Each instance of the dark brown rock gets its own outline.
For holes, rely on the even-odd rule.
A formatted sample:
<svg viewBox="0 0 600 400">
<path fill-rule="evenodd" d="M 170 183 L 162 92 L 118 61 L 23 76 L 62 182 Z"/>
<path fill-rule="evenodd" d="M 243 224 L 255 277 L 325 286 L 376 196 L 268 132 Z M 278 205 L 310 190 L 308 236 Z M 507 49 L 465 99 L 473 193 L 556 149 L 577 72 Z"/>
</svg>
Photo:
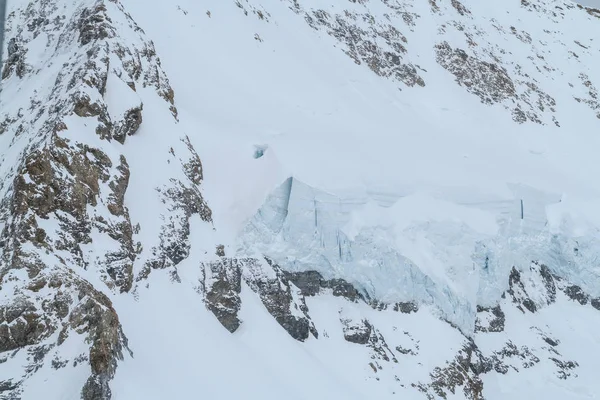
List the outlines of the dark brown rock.
<svg viewBox="0 0 600 400">
<path fill-rule="evenodd" d="M 477 313 L 490 313 L 493 317 L 488 324 L 484 325 L 482 320 L 478 314 L 475 326 L 475 332 L 500 332 L 504 331 L 505 323 L 505 315 L 500 305 L 496 305 L 495 307 L 487 307 L 477 306 Z"/>
<path fill-rule="evenodd" d="M 564 290 L 565 294 L 572 300 L 579 302 L 581 305 L 585 305 L 589 302 L 589 297 L 579 286 L 575 285 L 568 285 Z"/>
<path fill-rule="evenodd" d="M 205 265 L 205 274 L 211 274 L 210 280 L 205 278 L 205 287 L 204 289 L 206 306 L 226 329 L 233 333 L 237 330 L 241 323 L 237 315 L 241 306 L 240 291 L 241 293 L 241 275 L 240 262 L 235 259 L 223 259 L 223 260 Z"/>
</svg>

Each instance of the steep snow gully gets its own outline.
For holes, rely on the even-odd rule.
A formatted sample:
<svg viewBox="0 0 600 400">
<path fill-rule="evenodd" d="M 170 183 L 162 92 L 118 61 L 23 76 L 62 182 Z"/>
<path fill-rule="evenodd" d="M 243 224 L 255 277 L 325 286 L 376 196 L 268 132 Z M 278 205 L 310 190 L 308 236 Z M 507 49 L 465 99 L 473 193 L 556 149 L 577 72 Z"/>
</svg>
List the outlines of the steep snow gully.
<svg viewBox="0 0 600 400">
<path fill-rule="evenodd" d="M 600 391 L 596 372 L 600 369 L 600 197 L 598 151 L 600 147 L 600 10 L 563 0 L 513 0 L 498 2 L 467 0 L 358 0 L 329 2 L 306 0 L 143 1 L 139 0 L 13 0 L 8 3 L 0 101 L 0 400 L 264 399 L 595 399 Z"/>
</svg>

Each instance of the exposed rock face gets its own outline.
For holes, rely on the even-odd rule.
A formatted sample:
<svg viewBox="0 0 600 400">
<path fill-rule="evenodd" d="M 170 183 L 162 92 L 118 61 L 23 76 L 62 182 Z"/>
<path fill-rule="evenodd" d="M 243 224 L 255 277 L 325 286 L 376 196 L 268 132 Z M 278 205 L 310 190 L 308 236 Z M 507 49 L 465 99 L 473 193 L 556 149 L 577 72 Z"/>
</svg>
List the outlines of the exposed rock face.
<svg viewBox="0 0 600 400">
<path fill-rule="evenodd" d="M 487 332 L 500 332 L 504 331 L 505 323 L 505 315 L 500 305 L 491 308 L 478 306 L 477 309 L 478 314 L 475 329 L 476 331 Z"/>
<path fill-rule="evenodd" d="M 237 315 L 241 305 L 240 294 L 242 280 L 259 296 L 267 310 L 284 329 L 296 340 L 303 341 L 307 339 L 311 333 L 317 338 L 318 334 L 308 315 L 308 311 L 302 292 L 290 282 L 280 267 L 268 259 L 261 260 L 252 258 L 236 259 L 223 257 L 220 261 L 202 265 L 204 278 L 201 286 L 207 308 L 213 313 L 225 328 L 232 332 L 237 330 L 241 322 Z"/>
<path fill-rule="evenodd" d="M 431 383 L 427 385 L 420 384 L 416 386 L 432 400 L 434 395 L 443 398 L 447 398 L 449 392 L 453 394 L 462 388 L 465 399 L 476 400 L 484 399 L 483 394 L 483 384 L 477 373 L 485 372 L 485 366 L 476 364 L 481 354 L 473 342 L 467 342 L 458 353 L 455 359 L 446 366 L 442 368 L 438 367 L 431 373 Z"/>
<path fill-rule="evenodd" d="M 173 161 L 179 163 L 186 179 L 179 179 L 171 178 L 168 183 L 156 189 L 166 207 L 166 213 L 161 215 L 162 223 L 160 235 L 160 243 L 152 248 L 152 253 L 137 278 L 138 281 L 146 278 L 152 269 L 169 269 L 173 277 L 177 281 L 177 272 L 176 268 L 179 263 L 188 257 L 191 246 L 189 239 L 190 231 L 190 219 L 195 215 L 199 216 L 201 220 L 210 223 L 212 222 L 212 213 L 201 193 L 200 187 L 203 177 L 202 164 L 199 157 L 188 138 L 187 137 L 181 140 L 181 146 L 185 153 L 186 158 L 179 158 L 171 148 L 171 154 Z"/>
<path fill-rule="evenodd" d="M 347 341 L 358 344 L 367 344 L 371 336 L 372 331 L 372 327 L 368 321 L 364 320 L 354 321 L 350 319 L 346 318 L 341 318 L 341 321 L 344 328 L 344 337 Z"/>
<path fill-rule="evenodd" d="M 207 307 L 217 318 L 226 329 L 233 333 L 237 330 L 241 323 L 237 315 L 241 306 L 241 300 L 239 295 L 241 290 L 241 268 L 245 262 L 250 260 L 225 259 L 204 266 L 204 283 L 205 302 Z"/>
<path fill-rule="evenodd" d="M 14 72 L 18 78 L 23 78 L 27 72 L 28 67 L 25 63 L 26 52 L 26 48 L 20 43 L 18 38 L 14 37 L 9 40 L 7 48 L 8 52 L 6 62 L 3 69 L 2 74 L 2 79 L 6 79 Z"/>
<path fill-rule="evenodd" d="M 385 24 L 378 23 L 377 19 L 365 9 L 360 11 L 345 10 L 343 14 L 332 14 L 324 9 L 307 10 L 302 7 L 299 2 L 290 0 L 292 10 L 298 14 L 302 15 L 306 21 L 313 29 L 325 31 L 345 46 L 345 53 L 354 60 L 356 64 L 364 64 L 379 76 L 389 78 L 402 83 L 409 87 L 417 86 L 424 87 L 425 82 L 421 75 L 422 71 L 420 67 L 406 60 L 407 48 L 407 39 L 395 25 L 390 22 L 389 14 Z M 400 16 L 407 29 L 411 29 L 415 24 L 414 20 L 419 16 L 410 11 L 410 6 L 394 2 L 384 1 L 385 6 L 389 8 L 389 12 Z"/>
<path fill-rule="evenodd" d="M 529 279 L 523 279 L 522 273 L 513 267 L 510 274 L 509 281 L 509 287 L 507 294 L 511 296 L 512 300 L 521 311 L 525 312 L 525 309 L 531 312 L 536 312 L 539 308 L 553 303 L 556 299 L 556 284 L 554 279 L 547 266 L 534 263 L 529 267 Z M 536 290 L 534 286 L 536 281 L 542 282 L 543 291 Z"/>
<path fill-rule="evenodd" d="M 579 286 L 575 285 L 568 285 L 564 290 L 565 294 L 570 298 L 575 301 L 579 302 L 582 305 L 586 305 L 589 301 L 589 295 L 586 294 Z"/>
<path fill-rule="evenodd" d="M 593 110 L 596 112 L 596 116 L 600 119 L 600 97 L 598 90 L 592 82 L 587 74 L 581 73 L 579 76 L 581 82 L 587 91 L 588 93 L 588 98 L 583 99 L 578 97 L 574 98 L 579 102 L 582 102 L 586 104 Z"/>
<path fill-rule="evenodd" d="M 286 278 L 280 267 L 269 259 L 265 259 L 266 262 L 256 262 L 248 264 L 249 268 L 244 271 L 244 278 L 247 283 L 260 297 L 267 310 L 288 333 L 295 339 L 303 341 L 308 338 L 310 333 L 317 337 L 316 331 L 307 314 L 308 310 L 299 289 L 289 282 Z"/>
<path fill-rule="evenodd" d="M 398 311 L 407 314 L 413 313 L 418 311 L 418 306 L 416 303 L 412 302 L 400 302 L 402 303 L 398 303 L 394 304 L 394 308 L 393 306 L 394 311 Z"/>
<path fill-rule="evenodd" d="M 504 68 L 496 64 L 480 60 L 467 54 L 464 50 L 453 48 L 446 42 L 436 45 L 437 62 L 455 76 L 457 83 L 466 88 L 470 92 L 478 96 L 482 102 L 490 104 L 498 103 L 515 96 L 516 91 L 514 83 Z"/>
<path fill-rule="evenodd" d="M 117 368 L 118 361 L 128 354 L 127 342 L 111 300 L 103 291 L 110 293 L 130 292 L 133 282 L 133 267 L 142 246 L 133 239 L 137 228 L 132 225 L 126 200 L 131 173 L 127 159 L 110 141 L 124 142 L 126 137 L 135 134 L 142 123 L 143 105 L 138 99 L 124 114 L 115 113 L 108 92 L 121 82 L 134 99 L 138 88 L 151 88 L 174 116 L 173 92 L 157 58 L 152 44 L 117 1 L 84 1 L 76 8 L 68 0 L 43 0 L 17 6 L 7 22 L 9 42 L 8 57 L 3 71 L 4 85 L 9 85 L 56 70 L 48 87 L 41 87 L 33 92 L 27 110 L 20 105 L 6 109 L 2 133 L 15 136 L 9 151 L 19 155 L 19 162 L 11 169 L 7 169 L 0 185 L 0 219 L 3 229 L 0 235 L 0 284 L 4 293 L 12 293 L 9 300 L 0 304 L 0 353 L 11 352 L 4 360 L 16 371 L 23 369 L 15 357 L 20 352 L 31 352 L 31 365 L 23 370 L 22 379 L 3 382 L 3 397 L 18 398 L 24 381 L 48 363 L 59 369 L 69 364 L 90 367 L 89 377 L 82 383 L 81 398 L 87 400 L 107 400 L 111 398 L 110 382 Z M 184 216 L 196 212 L 210 214 L 202 200 L 197 187 L 201 180 L 201 164 L 188 141 L 185 145 L 193 158 L 184 172 L 193 183 L 188 187 L 177 182 L 170 196 L 187 205 Z M 60 48 L 62 57 L 58 66 L 51 50 L 43 54 L 50 58 L 29 60 L 30 41 L 44 37 L 47 49 Z M 60 357 L 61 347 L 66 341 L 85 343 L 90 350 L 74 359 L 65 360 Z M 86 270 L 98 276 L 105 285 L 96 288 L 79 275 Z M 116 22 L 125 34 L 117 35 Z"/>
<path fill-rule="evenodd" d="M 46 362 L 60 354 L 60 346 L 69 338 L 90 344 L 89 353 L 82 355 L 88 360 L 91 367 L 91 374 L 82 389 L 82 400 L 110 399 L 111 393 L 108 383 L 113 377 L 116 370 L 118 361 L 123 359 L 125 353 L 129 351 L 118 317 L 109 298 L 95 289 L 87 282 L 78 277 L 70 270 L 65 268 L 54 272 L 43 271 L 25 287 L 15 286 L 17 270 L 10 271 L 3 275 L 1 283 L 3 290 L 14 289 L 14 300 L 0 307 L 0 353 L 17 350 L 11 354 L 7 362 L 24 348 L 37 349 L 31 365 L 24 369 L 21 382 L 12 382 L 2 395 L 18 397 L 21 384 L 32 375 Z"/>
<path fill-rule="evenodd" d="M 290 280 L 293 284 L 299 288 L 304 296 L 313 296 L 318 294 L 323 289 L 331 289 L 334 296 L 339 297 L 343 297 L 351 301 L 365 300 L 363 296 L 354 286 L 342 279 L 334 279 L 328 280 L 324 279 L 320 273 L 316 271 L 308 271 L 304 272 L 294 272 L 292 273 L 284 272 L 286 278 Z"/>
<path fill-rule="evenodd" d="M 127 111 L 123 120 L 119 122 L 119 125 L 115 127 L 115 132 L 113 136 L 118 142 L 124 143 L 127 136 L 134 135 L 138 130 L 142 123 L 142 115 L 143 105 L 138 106 L 140 107 L 135 107 Z"/>
</svg>

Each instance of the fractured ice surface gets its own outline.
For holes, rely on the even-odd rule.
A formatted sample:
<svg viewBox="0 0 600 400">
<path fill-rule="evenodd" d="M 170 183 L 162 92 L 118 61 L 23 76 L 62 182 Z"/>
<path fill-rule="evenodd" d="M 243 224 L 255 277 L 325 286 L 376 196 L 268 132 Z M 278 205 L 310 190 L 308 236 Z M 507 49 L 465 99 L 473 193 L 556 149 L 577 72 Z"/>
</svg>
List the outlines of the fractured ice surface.
<svg viewBox="0 0 600 400">
<path fill-rule="evenodd" d="M 533 260 L 549 265 L 553 272 L 566 277 L 594 292 L 598 290 L 589 285 L 590 279 L 597 279 L 598 269 L 594 266 L 598 251 L 593 249 L 594 235 L 573 239 L 573 235 L 555 226 L 568 224 L 568 213 L 554 210 L 554 222 L 549 224 L 546 210 L 560 204 L 560 198 L 525 187 L 512 186 L 516 198 L 499 201 L 449 201 L 418 193 L 397 198 L 395 202 L 374 200 L 374 196 L 340 197 L 314 188 L 294 178 L 289 178 L 272 193 L 245 228 L 240 239 L 240 252 L 253 255 L 262 254 L 273 259 L 289 271 L 317 270 L 326 278 L 342 278 L 353 284 L 369 298 L 389 303 L 408 301 L 434 305 L 444 318 L 468 332 L 473 330 L 476 305 L 494 305 L 507 287 L 511 267 L 527 268 Z M 521 203 L 523 199 L 524 218 L 521 220 Z"/>
</svg>

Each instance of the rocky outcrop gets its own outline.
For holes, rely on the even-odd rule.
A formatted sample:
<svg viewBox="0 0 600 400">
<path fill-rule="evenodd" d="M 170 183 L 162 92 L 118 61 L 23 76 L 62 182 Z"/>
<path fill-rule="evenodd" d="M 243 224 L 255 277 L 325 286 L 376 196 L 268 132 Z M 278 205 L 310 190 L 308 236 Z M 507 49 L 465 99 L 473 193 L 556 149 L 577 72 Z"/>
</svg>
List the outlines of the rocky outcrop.
<svg viewBox="0 0 600 400">
<path fill-rule="evenodd" d="M 481 99 L 481 101 L 488 104 L 499 103 L 516 95 L 516 90 L 515 85 L 505 68 L 499 65 L 479 59 L 468 54 L 464 50 L 457 48 L 452 48 L 448 42 L 442 42 L 436 46 L 436 50 L 437 62 L 443 67 L 455 76 L 456 82 Z"/>
<path fill-rule="evenodd" d="M 14 73 L 19 78 L 23 78 L 28 71 L 28 67 L 25 61 L 27 50 L 23 44 L 21 38 L 13 37 L 8 42 L 6 59 L 2 73 L 2 79 L 5 79 L 9 77 Z"/>
<path fill-rule="evenodd" d="M 394 311 L 398 311 L 402 313 L 407 314 L 415 313 L 419 310 L 418 305 L 414 302 L 400 302 L 395 304 L 394 303 L 393 309 Z"/>
<path fill-rule="evenodd" d="M 244 278 L 249 287 L 259 295 L 263 303 L 268 311 L 285 330 L 296 340 L 303 341 L 307 339 L 311 333 L 316 337 L 318 336 L 317 332 L 308 315 L 308 309 L 301 294 L 300 290 L 287 280 L 281 268 L 271 260 L 266 257 L 265 261 L 249 263 L 248 268 L 244 270 Z"/>
<path fill-rule="evenodd" d="M 509 277 L 509 288 L 506 293 L 521 311 L 525 312 L 525 309 L 531 312 L 535 312 L 541 307 L 554 303 L 556 300 L 556 283 L 554 278 L 547 266 L 534 263 L 530 267 L 526 278 L 523 277 L 523 273 L 513 267 Z M 542 283 L 540 286 L 535 283 Z"/>
<path fill-rule="evenodd" d="M 372 333 L 372 327 L 370 323 L 366 320 L 353 320 L 349 318 L 342 318 L 341 316 L 340 321 L 342 323 L 344 335 L 345 340 L 349 342 L 363 345 L 368 343 Z"/>
<path fill-rule="evenodd" d="M 354 286 L 342 279 L 334 279 L 326 280 L 318 271 L 292 272 L 284 272 L 285 277 L 301 290 L 302 295 L 307 296 L 313 296 L 319 294 L 322 289 L 330 289 L 333 295 L 337 297 L 343 297 L 354 302 L 365 299 L 364 297 Z"/>
<path fill-rule="evenodd" d="M 232 333 L 236 331 L 241 323 L 238 315 L 241 305 L 241 300 L 240 298 L 242 269 L 245 263 L 252 262 L 252 260 L 242 260 L 227 258 L 223 258 L 222 260 L 208 264 L 202 265 L 204 274 L 203 289 L 206 306 L 215 316 L 224 327 Z"/>
<path fill-rule="evenodd" d="M 483 383 L 477 374 L 485 371 L 486 367 L 480 364 L 481 354 L 474 342 L 470 341 L 465 343 L 453 361 L 449 362 L 447 366 L 443 367 L 438 367 L 430 374 L 431 382 L 427 384 L 413 384 L 417 388 L 427 396 L 431 400 L 437 396 L 444 399 L 448 397 L 449 393 L 454 394 L 461 389 L 466 399 L 473 400 L 484 400 Z"/>
<path fill-rule="evenodd" d="M 477 317 L 475 325 L 475 332 L 500 332 L 504 331 L 505 325 L 505 315 L 500 305 L 497 305 L 493 307 L 487 307 L 477 306 Z"/>
<path fill-rule="evenodd" d="M 120 361 L 129 353 L 118 315 L 109 298 L 110 293 L 129 293 L 134 282 L 134 266 L 142 245 L 133 239 L 139 227 L 132 224 L 126 199 L 131 176 L 130 165 L 118 146 L 141 127 L 144 110 L 140 100 L 121 115 L 116 112 L 109 93 L 114 82 L 124 83 L 125 95 L 136 97 L 136 88 L 149 87 L 175 118 L 174 95 L 150 41 L 117 1 L 85 0 L 76 7 L 67 0 L 43 0 L 16 5 L 7 22 L 8 57 L 2 73 L 5 87 L 31 77 L 50 84 L 34 90 L 27 104 L 10 107 L 5 112 L 2 134 L 14 137 L 7 151 L 17 155 L 17 164 L 3 170 L 0 192 L 0 282 L 4 293 L 13 294 L 0 305 L 0 355 L 19 378 L 4 382 L 2 397 L 19 398 L 23 382 L 45 365 L 60 369 L 70 364 L 75 368 L 89 367 L 89 377 L 82 384 L 81 398 L 87 400 L 106 400 L 111 398 L 110 382 Z M 197 189 L 175 184 L 170 196 L 192 204 L 183 213 L 206 212 Z M 63 359 L 61 348 L 66 342 L 90 349 L 74 359 Z M 182 174 L 199 185 L 199 160 L 193 159 Z M 36 38 L 47 50 L 30 59 L 29 49 Z M 81 276 L 87 274 L 97 276 L 103 284 L 96 288 Z M 26 353 L 30 364 L 23 367 L 15 355 Z M 62 57 L 56 58 L 53 50 L 58 48 Z"/>
<path fill-rule="evenodd" d="M 579 76 L 581 82 L 587 92 L 587 98 L 575 97 L 575 100 L 581 103 L 587 104 L 592 110 L 596 112 L 596 117 L 600 120 L 600 96 L 598 90 L 592 82 L 587 74 L 581 73 Z"/>
<path fill-rule="evenodd" d="M 54 361 L 60 353 L 60 346 L 68 339 L 90 344 L 89 353 L 81 355 L 88 361 L 91 368 L 91 374 L 82 389 L 82 399 L 89 400 L 110 399 L 111 393 L 108 383 L 113 377 L 119 360 L 123 359 L 124 355 L 130 352 L 116 312 L 107 296 L 94 289 L 92 285 L 78 277 L 73 271 L 64 268 L 55 272 L 43 271 L 26 286 L 17 285 L 18 280 L 16 271 L 10 271 L 2 275 L 0 282 L 4 291 L 13 286 L 14 298 L 10 303 L 0 306 L 0 353 L 12 352 L 3 360 L 14 366 L 15 371 L 22 367 L 11 361 L 16 355 L 29 349 L 30 363 L 22 372 L 22 381 L 11 383 L 3 393 L 3 396 L 18 396 L 21 384 L 40 369 L 45 363 L 55 365 Z M 75 362 L 75 360 L 63 360 L 62 363 Z"/>
<path fill-rule="evenodd" d="M 407 60 L 407 39 L 399 29 L 399 25 L 393 23 L 389 15 L 385 23 L 379 22 L 367 9 L 357 10 L 346 9 L 343 13 L 335 14 L 325 9 L 304 9 L 298 1 L 290 0 L 290 8 L 297 14 L 301 15 L 312 29 L 325 32 L 343 45 L 344 52 L 357 64 L 366 66 L 378 76 L 391 79 L 409 87 L 417 86 L 421 87 L 425 86 L 425 81 L 421 75 L 424 71 L 417 65 Z M 389 8 L 389 13 L 401 17 L 397 19 L 410 29 L 415 25 L 414 20 L 419 16 L 410 11 L 410 6 L 394 2 L 385 1 L 384 5 Z"/>
<path fill-rule="evenodd" d="M 203 222 L 212 223 L 212 212 L 205 201 L 201 192 L 200 185 L 203 179 L 202 163 L 188 137 L 184 137 L 180 142 L 179 150 L 183 153 L 185 158 L 181 157 L 171 148 L 170 154 L 172 162 L 179 164 L 184 177 L 179 179 L 171 178 L 168 183 L 156 189 L 166 207 L 166 213 L 160 216 L 162 220 L 161 231 L 159 237 L 160 243 L 152 248 L 152 253 L 137 278 L 138 281 L 143 280 L 154 269 L 166 269 L 170 270 L 174 280 L 177 280 L 177 265 L 189 256 L 191 245 L 189 238 L 190 232 L 190 221 L 193 216 L 198 216 Z"/>
<path fill-rule="evenodd" d="M 266 309 L 281 326 L 296 340 L 303 341 L 311 335 L 318 337 L 318 333 L 308 314 L 308 310 L 301 290 L 291 283 L 279 266 L 269 259 L 242 258 L 240 259 L 223 257 L 218 261 L 201 265 L 203 275 L 201 289 L 206 306 L 226 329 L 233 333 L 237 330 L 241 323 L 237 315 L 241 306 L 240 294 L 242 281 L 252 290 L 257 293 Z"/>
</svg>

